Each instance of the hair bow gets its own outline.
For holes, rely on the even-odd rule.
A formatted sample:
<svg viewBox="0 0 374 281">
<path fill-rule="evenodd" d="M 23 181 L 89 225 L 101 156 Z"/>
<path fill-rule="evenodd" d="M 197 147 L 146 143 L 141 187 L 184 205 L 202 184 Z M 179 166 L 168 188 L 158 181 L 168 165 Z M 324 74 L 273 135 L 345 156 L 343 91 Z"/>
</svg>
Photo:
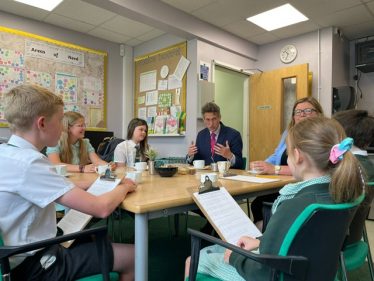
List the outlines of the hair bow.
<svg viewBox="0 0 374 281">
<path fill-rule="evenodd" d="M 342 161 L 343 157 L 343 155 L 347 150 L 351 149 L 352 146 L 354 142 L 352 138 L 346 138 L 339 144 L 334 145 L 331 150 L 329 160 L 334 164 L 339 163 L 337 162 Z"/>
</svg>

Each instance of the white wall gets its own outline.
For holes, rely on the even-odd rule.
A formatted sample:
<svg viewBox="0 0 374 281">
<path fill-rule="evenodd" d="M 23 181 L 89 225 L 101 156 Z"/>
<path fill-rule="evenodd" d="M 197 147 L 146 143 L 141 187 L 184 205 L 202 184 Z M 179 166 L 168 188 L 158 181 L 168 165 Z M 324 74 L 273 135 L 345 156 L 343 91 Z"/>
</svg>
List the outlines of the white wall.
<svg viewBox="0 0 374 281">
<path fill-rule="evenodd" d="M 107 78 L 107 127 L 108 131 L 113 131 L 116 136 L 122 136 L 123 121 L 122 119 L 123 105 L 123 79 L 122 58 L 119 54 L 119 45 L 115 43 L 70 30 L 62 28 L 49 24 L 18 16 L 0 11 L 0 25 L 5 27 L 30 33 L 65 42 L 92 49 L 102 51 L 108 53 Z M 9 137 L 11 134 L 8 128 L 0 128 L 0 136 L 4 136 Z"/>
<path fill-rule="evenodd" d="M 258 60 L 255 66 L 263 71 L 267 71 L 284 68 L 290 66 L 297 65 L 305 63 L 309 63 L 309 71 L 313 72 L 312 91 L 312 95 L 319 100 L 326 114 L 329 115 L 331 112 L 332 75 L 333 58 L 332 56 L 333 50 L 332 40 L 333 34 L 333 28 L 329 27 L 319 31 L 315 31 L 305 34 L 260 46 Z M 285 64 L 280 61 L 280 52 L 283 47 L 290 44 L 293 45 L 297 48 L 298 52 L 297 58 L 291 64 Z M 318 88 L 320 88 L 320 94 L 318 94 Z M 319 50 L 321 55 L 319 59 Z M 318 81 L 320 82 L 320 86 L 318 86 Z"/>
<path fill-rule="evenodd" d="M 356 81 L 352 80 L 354 75 L 358 74 L 355 67 L 355 41 L 351 41 L 350 44 L 350 86 L 355 87 L 357 94 L 357 108 L 359 109 L 368 110 L 369 114 L 374 114 L 374 72 L 366 73 L 361 73 L 361 77 L 358 85 L 360 88 L 356 87 Z M 361 91 L 362 93 L 362 99 L 361 96 Z"/>
</svg>

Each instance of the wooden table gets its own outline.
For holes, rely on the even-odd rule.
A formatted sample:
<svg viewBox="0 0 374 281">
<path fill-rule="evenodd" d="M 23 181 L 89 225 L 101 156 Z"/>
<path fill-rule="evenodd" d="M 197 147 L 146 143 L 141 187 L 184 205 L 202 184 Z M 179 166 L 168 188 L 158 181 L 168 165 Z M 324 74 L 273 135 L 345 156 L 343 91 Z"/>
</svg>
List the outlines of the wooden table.
<svg viewBox="0 0 374 281">
<path fill-rule="evenodd" d="M 211 170 L 198 170 L 195 175 L 178 175 L 168 178 L 163 178 L 157 175 L 149 175 L 148 171 L 143 172 L 142 177 L 142 181 L 135 192 L 128 194 L 120 207 L 128 211 L 135 213 L 135 279 L 138 281 L 148 280 L 148 220 L 151 219 L 181 213 L 198 208 L 191 197 L 187 190 L 188 187 L 198 187 L 202 173 L 211 173 Z M 239 200 L 276 192 L 286 184 L 294 181 L 291 176 L 280 176 L 281 181 L 262 184 L 223 179 L 219 178 L 218 180 L 221 186 L 225 187 L 235 200 Z M 71 180 L 95 180 L 98 174 L 81 173 L 76 173 L 71 176 Z M 128 170 L 134 170 L 131 168 L 117 168 L 118 178 L 123 177 Z M 246 175 L 251 176 L 246 171 L 238 170 L 229 170 L 239 175 Z"/>
</svg>

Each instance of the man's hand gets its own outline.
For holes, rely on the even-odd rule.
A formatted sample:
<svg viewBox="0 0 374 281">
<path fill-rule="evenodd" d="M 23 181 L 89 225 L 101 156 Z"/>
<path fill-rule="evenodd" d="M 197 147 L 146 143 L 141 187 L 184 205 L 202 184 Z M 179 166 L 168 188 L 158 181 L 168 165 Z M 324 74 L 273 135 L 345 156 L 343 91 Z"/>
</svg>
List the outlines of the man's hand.
<svg viewBox="0 0 374 281">
<path fill-rule="evenodd" d="M 216 143 L 214 150 L 216 154 L 228 159 L 231 159 L 233 155 L 233 154 L 230 149 L 230 147 L 228 143 L 228 141 L 226 141 L 226 146 L 222 145 L 223 144 Z"/>
<path fill-rule="evenodd" d="M 188 156 L 191 157 L 191 156 L 196 154 L 198 150 L 197 149 L 197 148 L 194 143 L 194 141 L 191 141 L 191 145 L 189 147 Z"/>
</svg>

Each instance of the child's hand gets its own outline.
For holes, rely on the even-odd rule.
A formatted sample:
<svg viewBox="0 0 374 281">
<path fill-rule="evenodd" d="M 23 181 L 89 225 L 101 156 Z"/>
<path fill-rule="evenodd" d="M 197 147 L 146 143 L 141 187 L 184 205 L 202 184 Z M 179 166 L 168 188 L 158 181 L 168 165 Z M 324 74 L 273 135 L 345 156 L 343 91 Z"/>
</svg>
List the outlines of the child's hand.
<svg viewBox="0 0 374 281">
<path fill-rule="evenodd" d="M 138 186 L 132 179 L 128 178 L 123 178 L 121 182 L 121 186 L 123 184 L 124 186 L 128 188 L 128 192 L 132 192 L 137 189 L 137 185 Z"/>
<path fill-rule="evenodd" d="M 115 163 L 113 162 L 111 162 L 107 163 L 111 166 L 111 170 L 114 171 L 118 168 L 117 167 Z"/>
<path fill-rule="evenodd" d="M 242 248 L 248 251 L 254 250 L 255 249 L 259 247 L 260 241 L 259 239 L 255 239 L 248 237 L 244 236 L 240 238 L 237 243 L 237 246 Z"/>
<path fill-rule="evenodd" d="M 95 169 L 96 165 L 92 164 L 88 164 L 90 165 L 86 165 L 84 168 L 84 172 L 94 173 L 96 172 Z"/>
<path fill-rule="evenodd" d="M 229 259 L 232 252 L 231 250 L 227 249 L 226 250 L 224 256 L 225 263 L 229 264 Z"/>
</svg>

